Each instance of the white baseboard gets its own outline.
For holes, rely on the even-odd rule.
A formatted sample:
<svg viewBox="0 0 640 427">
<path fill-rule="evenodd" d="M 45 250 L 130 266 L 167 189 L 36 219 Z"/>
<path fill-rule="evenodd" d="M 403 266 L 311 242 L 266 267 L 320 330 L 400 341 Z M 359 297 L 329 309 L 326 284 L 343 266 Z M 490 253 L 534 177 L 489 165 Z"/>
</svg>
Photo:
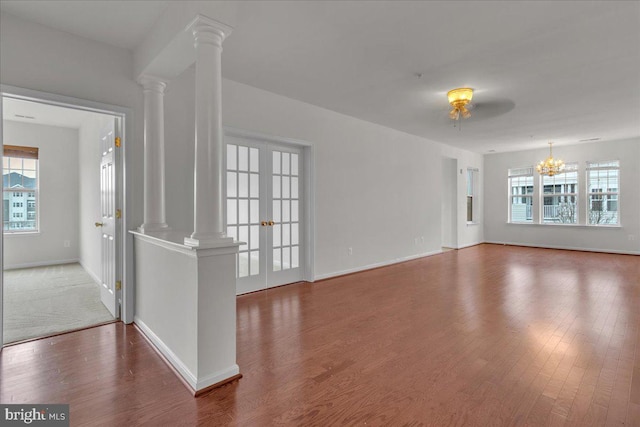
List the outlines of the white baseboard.
<svg viewBox="0 0 640 427">
<path fill-rule="evenodd" d="M 461 245 L 454 249 L 462 249 L 474 246 L 480 245 L 486 242 L 476 242 L 474 243 L 467 244 L 465 245 Z"/>
<path fill-rule="evenodd" d="M 219 383 L 239 374 L 239 367 L 236 363 L 225 369 L 212 373 L 198 380 L 177 355 L 137 316 L 134 316 L 134 322 L 138 328 L 142 331 L 149 340 L 173 367 L 193 390 L 197 392 L 215 384 Z"/>
<path fill-rule="evenodd" d="M 85 271 L 89 274 L 96 283 L 96 284 L 100 284 L 101 282 L 101 278 L 99 277 L 85 265 L 82 260 L 79 260 L 80 265 L 82 266 Z"/>
<path fill-rule="evenodd" d="M 640 251 L 626 251 L 607 249 L 592 248 L 580 247 L 576 247 L 557 245 L 548 245 L 530 244 L 514 242 L 492 241 L 485 241 L 484 243 L 492 244 L 507 245 L 540 248 L 555 249 L 566 250 L 581 251 L 603 253 L 623 254 L 628 255 L 640 255 Z"/>
<path fill-rule="evenodd" d="M 37 262 L 18 264 L 8 265 L 4 264 L 4 270 L 10 270 L 26 268 L 31 268 L 38 267 L 59 265 L 66 264 L 78 263 L 80 259 L 68 259 L 66 260 L 58 260 Z"/>
<path fill-rule="evenodd" d="M 316 281 L 358 272 L 391 265 L 400 263 L 416 259 L 430 256 L 442 253 L 442 250 L 437 250 L 435 251 L 408 256 L 387 261 L 376 263 L 354 268 L 326 274 L 317 275 L 314 280 Z"/>
<path fill-rule="evenodd" d="M 239 365 L 235 364 L 228 368 L 206 376 L 204 378 L 197 381 L 197 387 L 194 389 L 197 391 L 202 390 L 213 385 L 221 382 L 235 376 L 239 374 Z"/>
<path fill-rule="evenodd" d="M 191 372 L 176 354 L 137 316 L 134 316 L 134 322 L 153 344 L 156 348 L 166 359 L 182 377 L 194 390 L 197 390 L 197 380 L 195 375 Z"/>
</svg>

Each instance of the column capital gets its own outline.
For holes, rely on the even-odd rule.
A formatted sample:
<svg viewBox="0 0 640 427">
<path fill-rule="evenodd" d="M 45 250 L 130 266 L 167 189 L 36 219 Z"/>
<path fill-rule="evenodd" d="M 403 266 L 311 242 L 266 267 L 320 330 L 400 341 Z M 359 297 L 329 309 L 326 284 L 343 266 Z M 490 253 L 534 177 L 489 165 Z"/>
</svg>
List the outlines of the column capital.
<svg viewBox="0 0 640 427">
<path fill-rule="evenodd" d="M 233 29 L 231 26 L 207 17 L 203 15 L 196 15 L 195 19 L 187 26 L 186 30 L 192 32 L 196 46 L 201 43 L 217 45 L 217 47 L 221 47 L 223 42 L 231 33 Z"/>
<path fill-rule="evenodd" d="M 141 85 L 144 91 L 152 91 L 157 92 L 163 94 L 166 87 L 168 83 L 168 80 L 155 76 L 147 74 L 143 74 L 137 78 L 137 83 Z"/>
</svg>

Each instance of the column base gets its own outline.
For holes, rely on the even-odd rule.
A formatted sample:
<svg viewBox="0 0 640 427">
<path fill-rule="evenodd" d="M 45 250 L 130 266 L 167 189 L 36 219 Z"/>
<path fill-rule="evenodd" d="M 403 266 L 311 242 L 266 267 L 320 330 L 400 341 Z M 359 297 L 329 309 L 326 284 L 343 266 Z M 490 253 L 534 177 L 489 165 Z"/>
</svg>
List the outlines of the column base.
<svg viewBox="0 0 640 427">
<path fill-rule="evenodd" d="M 212 248 L 226 246 L 235 242 L 232 237 L 225 237 L 224 235 L 216 234 L 212 234 L 210 235 L 194 236 L 194 235 L 184 238 L 184 244 L 191 247 L 198 248 Z"/>
<path fill-rule="evenodd" d="M 168 231 L 172 229 L 165 223 L 145 223 L 138 227 L 138 232 L 143 233 L 151 232 L 164 231 Z"/>
</svg>

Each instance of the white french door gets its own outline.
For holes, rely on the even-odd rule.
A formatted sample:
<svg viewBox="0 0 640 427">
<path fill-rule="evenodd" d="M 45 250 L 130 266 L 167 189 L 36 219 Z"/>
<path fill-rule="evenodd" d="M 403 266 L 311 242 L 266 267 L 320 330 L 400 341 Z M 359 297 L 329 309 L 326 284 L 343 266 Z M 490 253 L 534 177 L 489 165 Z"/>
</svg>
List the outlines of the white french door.
<svg viewBox="0 0 640 427">
<path fill-rule="evenodd" d="M 240 294 L 303 280 L 303 229 L 301 209 L 303 205 L 302 182 L 302 150 L 296 147 L 263 142 L 246 138 L 227 136 L 227 176 L 227 235 L 243 243 L 239 248 L 237 259 L 237 293 Z"/>
<path fill-rule="evenodd" d="M 101 274 L 100 293 L 102 302 L 114 318 L 119 318 L 117 298 L 118 298 L 116 285 L 117 269 L 116 263 L 117 239 L 117 224 L 116 220 L 119 212 L 116 207 L 116 160 L 117 152 L 116 147 L 117 129 L 117 119 L 113 119 L 101 132 L 101 149 L 100 180 L 101 222 L 97 222 L 96 226 L 101 228 Z"/>
</svg>

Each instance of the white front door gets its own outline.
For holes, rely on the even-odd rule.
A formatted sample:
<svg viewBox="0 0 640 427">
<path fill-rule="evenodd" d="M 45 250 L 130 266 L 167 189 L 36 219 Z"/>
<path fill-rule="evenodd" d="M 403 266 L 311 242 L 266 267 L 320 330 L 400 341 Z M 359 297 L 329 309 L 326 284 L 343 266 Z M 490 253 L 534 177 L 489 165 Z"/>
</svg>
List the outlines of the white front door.
<svg viewBox="0 0 640 427">
<path fill-rule="evenodd" d="M 227 136 L 227 235 L 245 243 L 240 246 L 237 258 L 237 293 L 241 294 L 303 280 L 302 255 L 303 248 L 302 217 L 302 150 L 292 146 L 280 145 L 242 138 Z"/>
<path fill-rule="evenodd" d="M 101 132 L 101 150 L 102 154 L 100 168 L 101 219 L 96 225 L 101 228 L 101 281 L 100 285 L 101 301 L 115 318 L 119 317 L 118 291 L 116 286 L 117 274 L 116 262 L 117 240 L 116 221 L 118 212 L 116 204 L 116 158 L 118 154 L 116 145 L 117 131 L 118 127 L 114 118 Z"/>
</svg>

